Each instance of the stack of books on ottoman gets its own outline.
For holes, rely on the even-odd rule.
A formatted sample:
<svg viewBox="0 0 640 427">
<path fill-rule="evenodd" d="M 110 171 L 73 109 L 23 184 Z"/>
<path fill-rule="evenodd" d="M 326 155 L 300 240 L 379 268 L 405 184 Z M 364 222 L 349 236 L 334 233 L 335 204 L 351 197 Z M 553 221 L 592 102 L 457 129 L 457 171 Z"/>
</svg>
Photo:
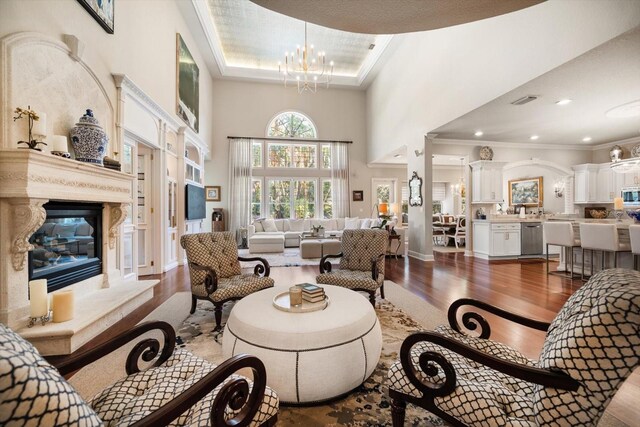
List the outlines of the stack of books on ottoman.
<svg viewBox="0 0 640 427">
<path fill-rule="evenodd" d="M 314 303 L 324 301 L 325 297 L 325 293 L 323 288 L 314 284 L 306 283 L 297 285 L 302 289 L 302 298 L 304 302 Z"/>
</svg>

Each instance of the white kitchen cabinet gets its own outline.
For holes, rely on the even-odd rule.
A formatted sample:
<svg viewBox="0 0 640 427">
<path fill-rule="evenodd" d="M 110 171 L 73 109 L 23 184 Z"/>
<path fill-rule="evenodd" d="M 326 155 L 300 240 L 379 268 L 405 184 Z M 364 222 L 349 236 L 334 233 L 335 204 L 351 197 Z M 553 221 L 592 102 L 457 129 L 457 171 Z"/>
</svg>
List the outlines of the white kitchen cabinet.
<svg viewBox="0 0 640 427">
<path fill-rule="evenodd" d="M 597 186 L 599 165 L 595 164 L 585 164 L 574 166 L 573 168 L 575 172 L 574 181 L 574 203 L 590 203 L 597 202 L 598 196 Z"/>
<path fill-rule="evenodd" d="M 472 169 L 471 176 L 472 184 L 471 188 L 472 192 L 472 203 L 501 203 L 504 201 L 503 196 L 502 170 L 505 163 L 481 160 L 469 163 Z"/>
<path fill-rule="evenodd" d="M 492 224 L 491 235 L 491 241 L 490 256 L 519 256 L 521 253 L 521 225 L 517 223 L 515 224 Z"/>
<path fill-rule="evenodd" d="M 478 222 L 473 222 L 473 245 L 474 255 L 484 258 L 501 257 L 515 257 L 521 255 L 521 223 L 500 223 Z"/>
<path fill-rule="evenodd" d="M 480 254 L 486 256 L 488 256 L 490 252 L 490 240 L 491 224 L 488 222 L 483 222 L 473 221 L 473 250 L 475 254 Z"/>
</svg>

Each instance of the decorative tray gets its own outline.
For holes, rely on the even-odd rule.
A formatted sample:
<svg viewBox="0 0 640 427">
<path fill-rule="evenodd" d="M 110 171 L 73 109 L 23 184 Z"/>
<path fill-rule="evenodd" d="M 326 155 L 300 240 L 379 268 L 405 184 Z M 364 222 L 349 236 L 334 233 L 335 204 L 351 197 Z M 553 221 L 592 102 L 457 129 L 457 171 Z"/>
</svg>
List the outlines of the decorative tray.
<svg viewBox="0 0 640 427">
<path fill-rule="evenodd" d="M 278 309 L 282 311 L 299 313 L 316 311 L 323 310 L 328 306 L 330 301 L 328 296 L 325 295 L 325 299 L 323 301 L 312 303 L 304 301 L 301 305 L 297 306 L 290 306 L 289 291 L 277 294 L 273 299 L 273 306 Z"/>
</svg>

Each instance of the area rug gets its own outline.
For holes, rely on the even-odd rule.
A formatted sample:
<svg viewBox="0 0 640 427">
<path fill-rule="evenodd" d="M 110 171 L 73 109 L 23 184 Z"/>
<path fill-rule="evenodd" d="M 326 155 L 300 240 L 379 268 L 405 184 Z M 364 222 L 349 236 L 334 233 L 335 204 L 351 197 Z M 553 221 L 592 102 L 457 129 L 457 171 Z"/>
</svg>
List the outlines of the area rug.
<svg viewBox="0 0 640 427">
<path fill-rule="evenodd" d="M 320 258 L 314 258 L 304 259 L 300 257 L 300 252 L 299 248 L 285 248 L 283 253 L 260 253 L 250 254 L 248 249 L 239 249 L 238 252 L 240 257 L 261 257 L 267 260 L 271 267 L 284 267 L 310 265 L 319 265 L 320 261 Z M 243 267 L 249 263 L 241 263 Z"/>
<path fill-rule="evenodd" d="M 424 319 L 431 325 L 423 325 L 388 300 L 377 300 L 376 311 L 382 327 L 383 339 L 382 353 L 378 365 L 366 382 L 346 397 L 323 405 L 307 407 L 293 407 L 281 406 L 278 418 L 278 426 L 374 426 L 391 425 L 391 416 L 390 405 L 385 384 L 387 372 L 390 366 L 397 358 L 402 341 L 412 332 L 434 327 L 443 322 L 445 318 L 444 314 L 424 301 L 415 302 L 416 297 L 392 282 L 384 281 L 388 299 L 408 298 L 414 301 L 404 301 L 405 304 L 416 304 L 428 315 Z M 222 332 L 213 332 L 215 326 L 213 306 L 202 301 L 193 315 L 188 317 L 177 332 L 179 346 L 215 363 L 222 362 Z M 422 409 L 409 405 L 407 409 L 406 425 L 421 426 L 434 426 L 445 425 L 441 420 Z M 227 306 L 222 318 L 224 322 L 230 310 Z"/>
</svg>

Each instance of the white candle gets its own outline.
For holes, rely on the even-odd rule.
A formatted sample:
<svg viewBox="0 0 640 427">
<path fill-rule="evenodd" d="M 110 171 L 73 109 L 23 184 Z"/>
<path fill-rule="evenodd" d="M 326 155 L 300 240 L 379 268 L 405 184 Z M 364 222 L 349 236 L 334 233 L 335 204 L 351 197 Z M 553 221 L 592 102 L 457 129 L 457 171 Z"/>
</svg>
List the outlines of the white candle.
<svg viewBox="0 0 640 427">
<path fill-rule="evenodd" d="M 46 279 L 41 279 L 39 280 L 34 280 L 29 282 L 30 304 L 30 316 L 35 318 L 36 317 L 46 316 L 48 313 L 47 281 Z"/>
<path fill-rule="evenodd" d="M 614 198 L 614 209 L 617 210 L 622 210 L 623 208 L 623 201 L 622 197 L 618 197 Z"/>
<path fill-rule="evenodd" d="M 56 292 L 52 294 L 52 300 L 53 322 L 57 323 L 67 321 L 73 319 L 74 315 L 74 295 L 73 290 L 66 290 L 62 291 Z"/>
<path fill-rule="evenodd" d="M 45 136 L 47 135 L 46 130 L 46 114 L 44 113 L 39 113 L 38 112 L 39 120 L 33 122 L 32 134 L 34 135 Z"/>
<path fill-rule="evenodd" d="M 52 135 L 49 142 L 51 149 L 51 151 L 60 152 L 68 152 L 68 148 L 67 137 L 62 135 Z"/>
</svg>

